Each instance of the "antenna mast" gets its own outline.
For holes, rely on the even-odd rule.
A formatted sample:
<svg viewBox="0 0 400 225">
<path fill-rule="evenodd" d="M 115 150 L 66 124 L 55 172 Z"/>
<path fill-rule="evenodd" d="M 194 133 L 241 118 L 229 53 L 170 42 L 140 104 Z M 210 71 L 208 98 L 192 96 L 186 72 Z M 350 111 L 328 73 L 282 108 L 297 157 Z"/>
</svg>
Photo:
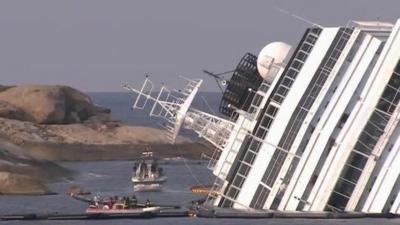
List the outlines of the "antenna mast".
<svg viewBox="0 0 400 225">
<path fill-rule="evenodd" d="M 290 11 L 283 9 L 279 7 L 275 6 L 274 9 L 277 10 L 277 11 L 290 16 L 301 21 L 311 25 L 311 26 L 315 26 L 321 28 L 325 28 L 319 24 L 307 19 L 306 18 L 295 14 L 290 12 Z"/>
</svg>

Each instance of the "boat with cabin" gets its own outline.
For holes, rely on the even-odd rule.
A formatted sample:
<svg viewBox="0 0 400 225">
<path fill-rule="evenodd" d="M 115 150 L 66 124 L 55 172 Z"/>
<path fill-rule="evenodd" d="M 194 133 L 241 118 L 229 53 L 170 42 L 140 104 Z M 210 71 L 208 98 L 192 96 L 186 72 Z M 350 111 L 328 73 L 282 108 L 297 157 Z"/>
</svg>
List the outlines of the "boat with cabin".
<svg viewBox="0 0 400 225">
<path fill-rule="evenodd" d="M 157 159 L 153 156 L 153 152 L 147 151 L 142 153 L 142 157 L 135 161 L 133 168 L 132 176 L 131 180 L 133 184 L 134 191 L 158 191 L 162 189 L 162 185 L 167 181 L 167 176 L 165 176 L 162 168 L 158 164 Z"/>
</svg>

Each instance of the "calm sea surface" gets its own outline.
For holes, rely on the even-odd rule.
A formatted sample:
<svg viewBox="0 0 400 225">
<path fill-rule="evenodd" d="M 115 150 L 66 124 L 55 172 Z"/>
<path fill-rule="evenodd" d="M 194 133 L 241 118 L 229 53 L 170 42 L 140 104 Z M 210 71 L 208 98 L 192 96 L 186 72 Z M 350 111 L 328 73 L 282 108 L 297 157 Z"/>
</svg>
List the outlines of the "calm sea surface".
<svg viewBox="0 0 400 225">
<path fill-rule="evenodd" d="M 51 189 L 61 194 L 46 196 L 0 196 L 0 214 L 39 213 L 53 212 L 76 213 L 81 213 L 87 208 L 86 204 L 70 198 L 66 193 L 70 185 L 74 183 L 80 184 L 95 193 L 105 196 L 123 195 L 130 196 L 133 192 L 130 180 L 132 162 L 124 161 L 115 161 L 111 162 L 65 162 L 60 164 L 77 172 L 74 181 L 66 181 L 50 184 Z M 154 219 L 132 219 L 110 220 L 80 221 L 0 221 L 0 224 L 60 224 L 83 225 L 87 224 L 100 225 L 113 224 L 117 225 L 130 224 L 167 224 L 171 225 L 190 224 L 220 224 L 224 225 L 237 224 L 257 225 L 266 224 L 319 224 L 323 225 L 334 224 L 400 224 L 400 219 L 358 219 L 316 220 L 294 219 L 217 219 L 195 218 L 156 218 Z M 144 201 L 148 199 L 158 204 L 174 204 L 184 206 L 189 205 L 191 200 L 196 200 L 200 198 L 190 192 L 190 186 L 200 184 L 211 184 L 214 178 L 206 167 L 204 163 L 178 161 L 162 165 L 168 177 L 167 181 L 162 192 L 137 193 L 138 200 Z M 125 93 L 90 93 L 96 103 L 111 108 L 115 117 L 129 124 L 151 126 L 158 126 L 154 121 L 148 119 L 144 112 L 129 111 L 130 97 Z M 204 93 L 205 97 L 211 106 L 215 108 L 218 106 L 219 98 L 218 94 L 212 93 Z M 209 108 L 201 98 L 194 103 L 195 107 L 204 110 Z"/>
</svg>

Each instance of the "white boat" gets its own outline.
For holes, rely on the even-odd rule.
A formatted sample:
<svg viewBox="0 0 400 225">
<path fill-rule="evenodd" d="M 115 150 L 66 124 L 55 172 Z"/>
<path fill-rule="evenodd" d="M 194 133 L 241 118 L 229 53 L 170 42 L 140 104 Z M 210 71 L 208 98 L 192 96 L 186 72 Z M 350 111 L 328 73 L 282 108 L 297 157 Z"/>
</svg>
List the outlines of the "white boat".
<svg viewBox="0 0 400 225">
<path fill-rule="evenodd" d="M 162 189 L 162 184 L 167 181 L 167 177 L 163 173 L 163 169 L 159 167 L 157 161 L 153 156 L 153 152 L 142 152 L 143 156 L 135 162 L 134 166 L 131 180 L 133 184 L 134 191 L 156 191 Z"/>
</svg>

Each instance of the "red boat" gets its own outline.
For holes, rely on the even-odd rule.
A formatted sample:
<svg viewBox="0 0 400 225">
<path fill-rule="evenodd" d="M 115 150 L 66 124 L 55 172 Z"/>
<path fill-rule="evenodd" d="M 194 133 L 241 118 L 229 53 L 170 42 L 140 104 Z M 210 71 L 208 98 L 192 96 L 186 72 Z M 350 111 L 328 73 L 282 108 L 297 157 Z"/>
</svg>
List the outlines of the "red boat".
<svg viewBox="0 0 400 225">
<path fill-rule="evenodd" d="M 91 214 L 129 214 L 152 213 L 156 213 L 163 209 L 174 209 L 179 208 L 179 206 L 163 205 L 164 206 L 158 205 L 154 205 L 148 200 L 144 203 L 138 203 L 136 197 L 132 195 L 132 198 L 126 197 L 121 198 L 115 197 L 111 197 L 107 199 L 101 199 L 95 195 L 93 198 L 89 198 L 77 195 L 71 194 L 71 197 L 77 200 L 89 203 L 89 207 L 86 209 L 86 213 Z"/>
</svg>

